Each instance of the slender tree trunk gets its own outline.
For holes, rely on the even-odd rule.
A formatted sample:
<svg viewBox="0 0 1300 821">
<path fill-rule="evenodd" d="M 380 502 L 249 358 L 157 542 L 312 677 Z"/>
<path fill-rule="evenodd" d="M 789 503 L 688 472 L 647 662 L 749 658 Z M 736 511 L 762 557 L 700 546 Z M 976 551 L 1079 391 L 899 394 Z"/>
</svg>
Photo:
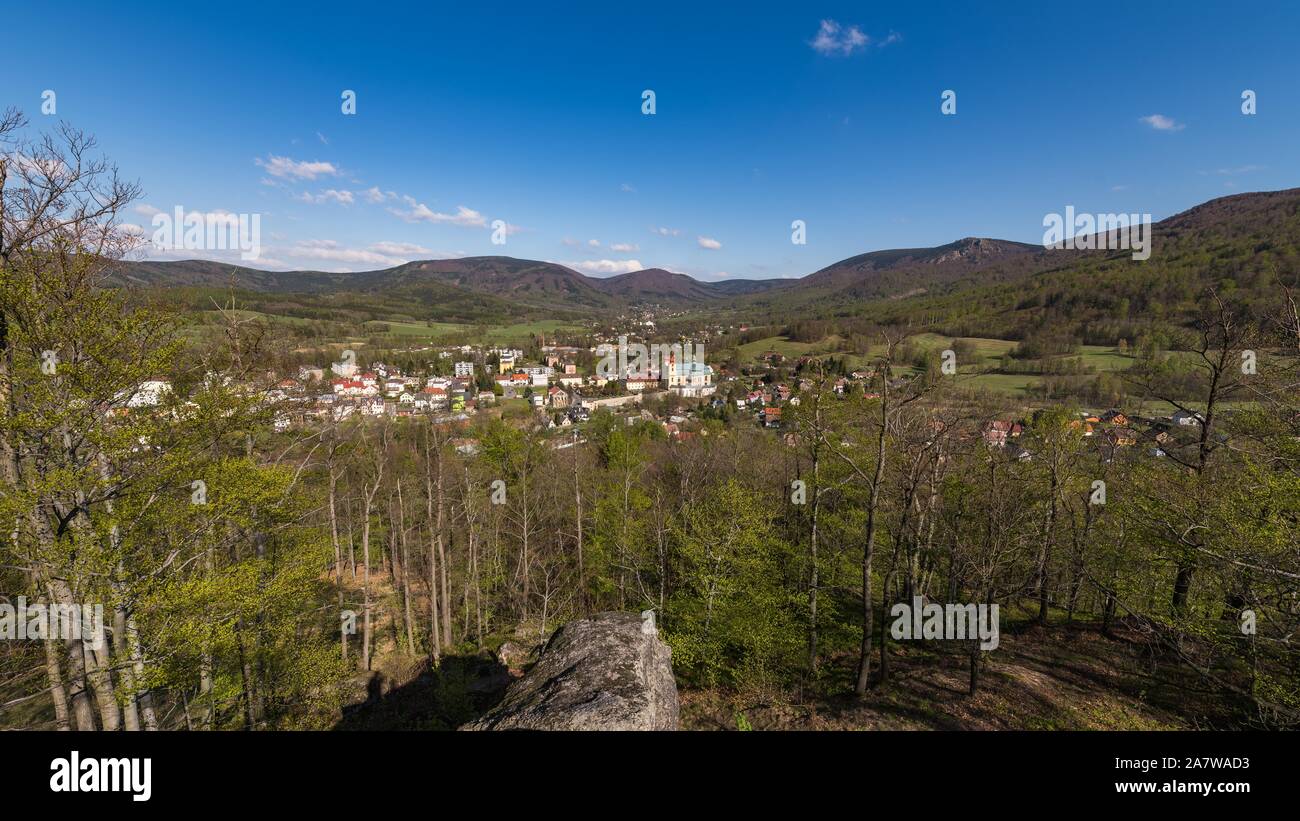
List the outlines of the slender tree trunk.
<svg viewBox="0 0 1300 821">
<path fill-rule="evenodd" d="M 1039 625 L 1046 626 L 1048 615 L 1048 601 L 1047 578 L 1056 521 L 1058 488 L 1058 468 L 1054 462 L 1051 467 L 1050 492 L 1047 515 L 1043 530 L 1043 535 L 1037 567 L 1037 591 L 1039 606 L 1037 621 Z"/>
<path fill-rule="evenodd" d="M 122 713 L 124 729 L 128 731 L 139 731 L 141 727 L 133 665 L 128 663 L 129 655 L 126 625 L 127 615 L 123 606 L 115 609 L 112 641 L 113 657 L 119 665 L 119 677 L 121 688 L 125 695 Z"/>
<path fill-rule="evenodd" d="M 371 642 L 372 634 L 371 609 L 370 563 L 371 504 L 373 497 L 373 493 L 366 493 L 363 499 L 363 516 L 361 542 L 362 546 L 363 578 L 363 631 L 362 668 L 367 671 L 371 669 Z"/>
<path fill-rule="evenodd" d="M 333 464 L 333 451 L 330 455 L 329 476 L 328 511 L 330 524 L 331 540 L 334 551 L 334 573 L 340 621 L 345 605 L 342 577 L 343 569 L 342 551 L 339 535 L 337 511 L 337 483 L 338 477 Z M 345 662 L 347 658 L 347 635 L 340 624 L 340 641 L 342 658 Z"/>
<path fill-rule="evenodd" d="M 440 627 L 438 568 L 438 555 L 443 526 L 441 442 L 435 431 L 425 430 L 425 465 L 427 518 L 430 525 L 430 535 L 428 569 L 429 573 L 428 582 L 430 601 L 430 628 L 431 650 L 434 666 L 440 665 L 442 642 L 442 635 Z M 431 449 L 429 438 L 439 439 L 437 448 Z M 435 454 L 437 475 L 436 484 L 433 475 Z"/>
<path fill-rule="evenodd" d="M 400 479 L 397 483 L 398 527 L 400 535 L 400 544 L 402 571 L 402 585 L 404 609 L 404 617 L 409 655 L 415 656 L 416 652 L 410 592 L 407 536 L 405 528 L 404 507 Z"/>
<path fill-rule="evenodd" d="M 69 686 L 68 691 L 77 731 L 92 731 L 97 729 L 86 676 L 85 653 L 82 640 L 73 638 L 65 642 Z M 50 579 L 47 584 L 53 604 L 70 606 L 74 604 L 72 592 L 62 579 Z"/>
<path fill-rule="evenodd" d="M 878 526 L 877 518 L 887 450 L 886 446 L 889 415 L 889 399 L 888 368 L 882 368 L 881 413 L 876 452 L 876 461 L 867 514 L 866 535 L 862 563 L 862 611 L 863 623 L 859 665 L 855 693 L 860 696 L 865 695 L 869 683 L 874 615 L 871 586 L 872 576 L 872 565 Z"/>
<path fill-rule="evenodd" d="M 45 652 L 47 679 L 55 713 L 57 730 L 66 731 L 71 730 L 67 693 L 63 683 L 62 674 L 58 658 L 57 646 L 55 640 L 47 636 L 43 642 Z"/>
<path fill-rule="evenodd" d="M 143 649 L 140 644 L 139 633 L 134 614 L 127 610 L 125 622 L 126 640 L 130 662 L 135 673 L 135 680 L 138 685 L 145 680 L 145 666 Z M 155 731 L 159 728 L 153 701 L 153 696 L 150 690 L 146 689 L 139 694 L 138 699 L 141 720 L 146 731 Z M 188 721 L 188 711 L 186 715 Z"/>
<path fill-rule="evenodd" d="M 578 465 L 578 436 L 575 430 L 572 441 L 573 466 L 575 501 L 576 539 L 578 575 L 578 602 L 580 609 L 586 609 L 587 589 L 584 562 L 583 523 L 583 516 L 581 486 Z"/>
</svg>

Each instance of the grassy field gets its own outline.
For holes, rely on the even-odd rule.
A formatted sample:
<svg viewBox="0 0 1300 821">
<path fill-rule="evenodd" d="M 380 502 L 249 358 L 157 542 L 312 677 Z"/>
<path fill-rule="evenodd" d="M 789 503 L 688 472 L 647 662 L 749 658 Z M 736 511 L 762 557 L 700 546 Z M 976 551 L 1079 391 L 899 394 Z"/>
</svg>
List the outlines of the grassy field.
<svg viewBox="0 0 1300 821">
<path fill-rule="evenodd" d="M 838 344 L 839 337 L 828 337 L 817 343 L 808 343 L 793 341 L 781 336 L 776 336 L 758 340 L 737 347 L 738 355 L 741 362 L 757 362 L 760 355 L 768 351 L 773 351 L 788 358 L 796 358 L 805 354 L 823 352 L 831 350 Z"/>
<path fill-rule="evenodd" d="M 428 338 L 433 338 L 461 332 L 468 329 L 468 326 L 449 323 L 436 322 L 400 321 L 372 321 L 365 323 L 367 328 L 373 332 L 378 332 L 386 325 L 388 333 L 398 336 L 412 336 Z"/>
<path fill-rule="evenodd" d="M 272 323 L 280 323 L 290 325 L 304 325 L 312 321 L 304 318 L 265 313 L 256 311 L 241 309 L 227 310 L 223 313 L 235 316 L 241 319 L 262 319 Z M 205 321 L 218 323 L 222 321 L 222 313 L 215 310 L 209 310 L 200 312 Z"/>
<path fill-rule="evenodd" d="M 564 320 L 538 320 L 529 322 L 489 328 L 481 341 L 491 344 L 499 344 L 514 343 L 521 344 L 527 341 L 531 335 L 544 333 L 548 336 L 561 332 L 583 330 L 582 326 Z"/>
<path fill-rule="evenodd" d="M 1016 341 L 991 338 L 966 337 L 960 339 L 970 345 L 974 353 L 958 363 L 962 386 L 971 389 L 981 389 L 1016 397 L 1027 397 L 1044 379 L 1034 374 L 1001 374 L 988 372 L 998 367 L 1001 358 L 1016 348 Z M 755 363 L 763 352 L 773 350 L 790 358 L 833 351 L 838 346 L 839 338 L 830 337 L 815 344 L 790 341 L 784 337 L 770 337 L 738 347 L 741 362 Z M 1125 370 L 1135 362 L 1134 357 L 1121 353 L 1113 347 L 1084 345 L 1073 358 L 1078 358 L 1097 372 L 1111 372 Z M 932 333 L 922 333 L 905 340 L 912 345 L 937 354 L 952 345 L 954 338 Z M 873 357 L 883 354 L 883 343 L 875 345 L 865 354 L 842 354 L 849 369 L 865 367 Z M 910 362 L 898 362 L 899 373 L 916 371 Z"/>
<path fill-rule="evenodd" d="M 432 340 L 458 334 L 469 334 L 469 344 L 499 345 L 510 344 L 523 345 L 532 335 L 543 334 L 549 336 L 562 331 L 581 331 L 582 327 L 566 321 L 549 319 L 491 327 L 478 334 L 476 326 L 455 323 L 387 320 L 366 322 L 366 327 L 373 332 L 378 332 L 383 326 L 387 326 L 387 332 L 395 336 L 411 337 Z"/>
</svg>

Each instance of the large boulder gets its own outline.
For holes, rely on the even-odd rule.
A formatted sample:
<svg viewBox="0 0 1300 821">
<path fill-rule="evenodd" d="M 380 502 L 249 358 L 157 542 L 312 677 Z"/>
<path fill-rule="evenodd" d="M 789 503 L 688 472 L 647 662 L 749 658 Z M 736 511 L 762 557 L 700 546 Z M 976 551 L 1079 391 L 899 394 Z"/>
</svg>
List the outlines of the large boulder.
<svg viewBox="0 0 1300 821">
<path fill-rule="evenodd" d="M 568 623 L 555 632 L 532 669 L 508 689 L 503 700 L 493 710 L 461 729 L 470 730 L 676 730 L 679 722 L 679 701 L 670 661 L 671 649 L 659 639 L 652 610 L 640 615 L 610 611 Z"/>
</svg>

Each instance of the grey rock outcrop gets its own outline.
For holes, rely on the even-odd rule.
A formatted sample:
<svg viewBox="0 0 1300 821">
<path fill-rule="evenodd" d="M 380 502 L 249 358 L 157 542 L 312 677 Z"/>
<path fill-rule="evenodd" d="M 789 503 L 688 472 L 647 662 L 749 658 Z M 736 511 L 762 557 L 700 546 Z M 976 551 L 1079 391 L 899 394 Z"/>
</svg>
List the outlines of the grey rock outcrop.
<svg viewBox="0 0 1300 821">
<path fill-rule="evenodd" d="M 500 704 L 479 719 L 460 728 L 466 730 L 676 730 L 679 724 L 679 700 L 670 662 L 671 650 L 658 636 L 651 610 L 641 614 L 606 612 L 565 624 L 554 633 L 533 668 L 521 679 L 511 685 Z"/>
</svg>

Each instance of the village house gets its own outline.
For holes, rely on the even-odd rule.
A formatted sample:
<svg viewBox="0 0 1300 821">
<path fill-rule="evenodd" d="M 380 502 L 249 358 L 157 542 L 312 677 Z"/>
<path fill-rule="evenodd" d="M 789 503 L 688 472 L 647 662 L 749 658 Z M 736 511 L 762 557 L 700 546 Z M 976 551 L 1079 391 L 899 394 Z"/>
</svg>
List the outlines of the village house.
<svg viewBox="0 0 1300 821">
<path fill-rule="evenodd" d="M 556 408 L 567 408 L 570 403 L 570 396 L 566 391 L 558 387 L 552 386 L 546 391 L 546 403 L 550 406 Z"/>
<path fill-rule="evenodd" d="M 1120 447 L 1125 447 L 1135 445 L 1140 437 L 1136 430 L 1127 427 L 1117 426 L 1106 431 L 1106 436 L 1109 442 L 1114 445 Z"/>
<path fill-rule="evenodd" d="M 127 407 L 134 408 L 155 406 L 161 403 L 163 397 L 171 392 L 172 388 L 170 381 L 163 378 L 156 377 L 142 382 L 134 393 L 130 395 L 126 402 Z"/>
<path fill-rule="evenodd" d="M 1125 426 L 1129 424 L 1129 419 L 1120 411 L 1112 409 L 1107 411 L 1101 415 L 1101 421 L 1112 425 Z"/>
<path fill-rule="evenodd" d="M 984 426 L 983 437 L 985 442 L 991 446 L 1005 446 L 1009 438 L 1018 437 L 1023 433 L 1023 425 L 1018 422 L 1003 420 L 992 420 Z"/>
<path fill-rule="evenodd" d="M 428 403 L 431 408 L 447 407 L 448 401 L 448 392 L 446 388 L 429 386 L 422 389 L 421 393 Z"/>
</svg>

